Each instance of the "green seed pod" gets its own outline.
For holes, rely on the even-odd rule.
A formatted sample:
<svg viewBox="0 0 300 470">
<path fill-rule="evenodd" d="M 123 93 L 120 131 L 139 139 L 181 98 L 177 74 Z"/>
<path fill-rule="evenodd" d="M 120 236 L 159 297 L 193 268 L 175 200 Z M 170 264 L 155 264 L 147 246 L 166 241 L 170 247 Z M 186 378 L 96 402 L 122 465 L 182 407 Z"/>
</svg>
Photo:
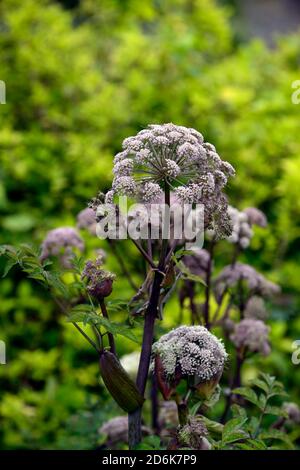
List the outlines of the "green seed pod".
<svg viewBox="0 0 300 470">
<path fill-rule="evenodd" d="M 103 380 L 108 390 L 114 399 L 122 409 L 128 413 L 131 413 L 143 405 L 144 399 L 142 395 L 139 392 L 135 384 L 120 363 L 115 355 L 108 351 L 104 351 L 101 355 L 100 360 L 100 372 Z"/>
</svg>

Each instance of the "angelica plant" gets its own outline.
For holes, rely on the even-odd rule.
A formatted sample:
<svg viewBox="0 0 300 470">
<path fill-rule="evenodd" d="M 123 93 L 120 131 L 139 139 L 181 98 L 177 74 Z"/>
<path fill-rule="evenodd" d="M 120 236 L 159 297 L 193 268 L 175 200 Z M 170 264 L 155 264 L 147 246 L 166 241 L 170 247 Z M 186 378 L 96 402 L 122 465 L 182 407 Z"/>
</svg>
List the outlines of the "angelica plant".
<svg viewBox="0 0 300 470">
<path fill-rule="evenodd" d="M 123 150 L 115 156 L 113 169 L 114 177 L 112 188 L 106 193 L 105 203 L 114 203 L 117 196 L 127 196 L 142 202 L 151 203 L 163 200 L 166 206 L 170 207 L 172 190 L 180 202 L 203 204 L 205 228 L 212 228 L 217 231 L 228 230 L 229 220 L 227 214 L 227 201 L 223 191 L 229 177 L 234 175 L 234 168 L 227 162 L 223 162 L 213 145 L 204 142 L 203 136 L 197 130 L 171 124 L 151 125 L 141 131 L 135 136 L 125 139 L 122 146 Z M 144 324 L 142 346 L 136 382 L 140 393 L 144 396 L 149 369 L 155 321 L 159 314 L 159 305 L 162 285 L 168 271 L 172 269 L 172 256 L 177 244 L 170 246 L 169 239 L 162 237 L 156 253 L 158 259 L 154 260 L 152 239 L 148 240 L 146 247 L 142 245 L 142 241 L 133 241 L 149 266 L 154 271 L 154 275 L 146 278 L 146 292 L 150 293 L 144 312 Z M 129 421 L 130 447 L 135 445 L 141 440 L 141 418 L 142 408 L 129 415 Z"/>
</svg>

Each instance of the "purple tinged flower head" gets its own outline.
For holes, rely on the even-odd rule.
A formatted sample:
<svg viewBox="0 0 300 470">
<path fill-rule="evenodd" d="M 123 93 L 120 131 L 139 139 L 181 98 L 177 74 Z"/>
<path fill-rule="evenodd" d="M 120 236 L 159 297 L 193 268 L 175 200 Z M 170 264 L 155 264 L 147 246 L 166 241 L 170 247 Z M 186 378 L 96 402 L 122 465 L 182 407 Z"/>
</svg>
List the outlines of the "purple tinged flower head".
<svg viewBox="0 0 300 470">
<path fill-rule="evenodd" d="M 107 442 L 112 446 L 121 442 L 126 442 L 128 433 L 128 420 L 127 416 L 118 416 L 109 420 L 102 425 L 98 430 L 99 434 L 106 436 Z"/>
<path fill-rule="evenodd" d="M 251 318 L 258 319 L 263 321 L 267 319 L 268 315 L 266 308 L 264 299 L 258 296 L 252 296 L 247 302 L 244 313 L 245 318 Z"/>
<path fill-rule="evenodd" d="M 185 265 L 193 275 L 196 275 L 204 278 L 208 270 L 210 259 L 210 255 L 207 250 L 198 248 L 194 248 L 192 253 L 184 256 L 182 260 Z"/>
<path fill-rule="evenodd" d="M 202 417 L 198 415 L 199 416 L 192 416 L 188 417 L 187 423 L 179 428 L 177 433 L 179 442 L 181 446 L 186 447 L 197 450 L 211 450 L 211 445 L 205 436 L 208 436 L 208 431 L 205 425 Z"/>
<path fill-rule="evenodd" d="M 231 220 L 232 226 L 232 230 L 231 234 L 227 238 L 230 243 L 236 244 L 242 249 L 246 249 L 250 244 L 250 242 L 253 236 L 253 231 L 252 226 L 257 225 L 261 227 L 266 227 L 267 221 L 265 216 L 261 210 L 251 207 L 247 208 L 242 211 L 240 211 L 232 206 L 228 206 L 228 214 Z"/>
<path fill-rule="evenodd" d="M 152 368 L 156 373 L 159 387 L 165 399 L 169 399 L 179 382 L 183 379 L 188 379 L 190 384 L 200 393 L 204 393 L 207 398 L 210 395 L 218 383 L 223 372 L 224 366 L 227 359 L 227 355 L 223 343 L 203 326 L 181 326 L 162 336 L 152 347 Z"/>
<path fill-rule="evenodd" d="M 287 402 L 283 404 L 283 410 L 287 413 L 288 417 L 288 419 L 291 423 L 292 424 L 300 424 L 300 410 L 299 406 L 295 403 L 291 402 Z"/>
<path fill-rule="evenodd" d="M 226 290 L 236 286 L 241 282 L 249 291 L 250 295 L 256 295 L 264 297 L 269 297 L 280 292 L 280 287 L 274 283 L 268 280 L 251 266 L 243 263 L 235 263 L 233 266 L 231 265 L 225 267 L 217 277 L 215 280 L 214 290 L 217 300 L 220 299 Z"/>
<path fill-rule="evenodd" d="M 112 447 L 120 445 L 120 443 L 128 442 L 128 416 L 117 416 L 107 421 L 98 429 L 98 433 L 107 437 L 105 443 L 108 447 Z M 142 426 L 142 432 L 143 436 L 151 434 L 151 430 L 145 426 Z"/>
<path fill-rule="evenodd" d="M 227 162 L 223 162 L 217 153 L 215 147 L 209 143 L 205 143 L 202 135 L 194 129 L 175 125 L 171 123 L 159 125 L 153 124 L 142 130 L 135 136 L 126 138 L 123 142 L 123 150 L 115 156 L 113 169 L 114 177 L 112 188 L 106 196 L 106 202 L 112 202 L 114 195 L 127 196 L 136 199 L 140 202 L 153 203 L 160 199 L 166 186 L 173 190 L 181 203 L 204 204 L 206 226 L 215 225 L 217 230 L 220 226 L 223 232 L 226 224 L 226 232 L 230 232 L 227 221 L 223 222 L 226 217 L 227 202 L 222 191 L 227 182 L 228 178 L 234 175 L 234 168 Z"/>
<path fill-rule="evenodd" d="M 232 234 L 226 239 L 230 242 L 239 245 L 239 247 L 243 249 L 247 248 L 250 244 L 251 239 L 253 236 L 253 232 L 250 225 L 247 214 L 229 205 L 228 209 L 228 213 L 230 217 L 232 224 Z"/>
<path fill-rule="evenodd" d="M 267 226 L 267 219 L 264 213 L 260 210 L 254 207 L 249 207 L 243 210 L 243 212 L 247 215 L 250 225 L 256 225 L 264 228 L 265 227 Z"/>
<path fill-rule="evenodd" d="M 72 267 L 72 259 L 74 255 L 76 250 L 83 252 L 84 248 L 84 243 L 75 229 L 71 227 L 59 227 L 48 232 L 41 246 L 41 262 L 53 256 L 58 258 L 62 266 L 68 269 Z"/>
<path fill-rule="evenodd" d="M 270 329 L 265 323 L 260 320 L 255 319 L 251 318 L 245 318 L 237 324 L 234 331 L 230 337 L 231 340 L 238 349 L 243 349 L 248 350 L 252 352 L 258 352 L 265 356 L 269 355 L 271 351 L 269 340 L 269 333 Z"/>
<path fill-rule="evenodd" d="M 88 207 L 78 213 L 77 218 L 77 228 L 80 229 L 86 229 L 93 235 L 97 234 L 96 233 L 96 214 L 95 212 L 92 208 Z"/>
</svg>

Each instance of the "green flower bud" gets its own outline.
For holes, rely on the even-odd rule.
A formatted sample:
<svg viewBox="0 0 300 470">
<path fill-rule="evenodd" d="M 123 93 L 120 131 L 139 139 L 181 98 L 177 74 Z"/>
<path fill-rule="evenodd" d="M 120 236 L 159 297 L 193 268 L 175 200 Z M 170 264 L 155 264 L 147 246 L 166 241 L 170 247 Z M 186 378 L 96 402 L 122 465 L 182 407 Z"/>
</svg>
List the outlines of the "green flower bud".
<svg viewBox="0 0 300 470">
<path fill-rule="evenodd" d="M 143 397 L 139 392 L 135 384 L 125 370 L 115 355 L 108 351 L 104 351 L 100 357 L 100 370 L 101 376 L 106 387 L 114 399 L 121 408 L 128 413 L 134 412 L 137 408 L 141 407 L 144 401 Z"/>
</svg>

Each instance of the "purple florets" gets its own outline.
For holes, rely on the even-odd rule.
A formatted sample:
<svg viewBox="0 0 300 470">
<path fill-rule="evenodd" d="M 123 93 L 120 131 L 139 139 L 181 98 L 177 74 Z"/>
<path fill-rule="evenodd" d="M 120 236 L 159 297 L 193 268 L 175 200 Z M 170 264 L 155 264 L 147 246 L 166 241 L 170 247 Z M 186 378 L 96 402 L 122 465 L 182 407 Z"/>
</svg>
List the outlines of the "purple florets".
<svg viewBox="0 0 300 470">
<path fill-rule="evenodd" d="M 52 256 L 57 257 L 61 263 L 63 267 L 68 268 L 72 267 L 72 258 L 76 249 L 82 252 L 84 249 L 84 242 L 80 237 L 75 229 L 71 227 L 59 227 L 61 228 L 54 229 L 48 232 L 47 235 L 42 244 L 41 261 L 43 261 L 48 258 Z"/>
</svg>

